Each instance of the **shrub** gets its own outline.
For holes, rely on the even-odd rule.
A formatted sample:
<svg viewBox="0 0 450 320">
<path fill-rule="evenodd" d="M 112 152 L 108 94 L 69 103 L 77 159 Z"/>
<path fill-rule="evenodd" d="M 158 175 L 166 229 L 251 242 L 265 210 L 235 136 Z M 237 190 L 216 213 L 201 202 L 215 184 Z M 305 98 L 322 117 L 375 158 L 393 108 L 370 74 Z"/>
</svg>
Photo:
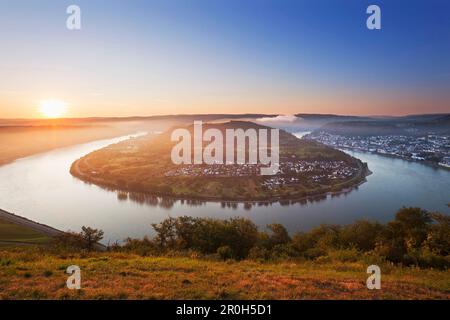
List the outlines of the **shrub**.
<svg viewBox="0 0 450 320">
<path fill-rule="evenodd" d="M 258 260 L 301 258 L 312 259 L 319 261 L 337 261 L 348 262 L 361 261 L 391 263 L 398 263 L 426 268 L 430 267 L 444 269 L 449 267 L 450 243 L 450 217 L 436 213 L 431 214 L 419 208 L 402 208 L 397 213 L 394 220 L 386 224 L 363 220 L 344 226 L 324 224 L 309 231 L 297 233 L 291 239 L 285 227 L 279 224 L 268 224 L 269 232 L 259 232 L 255 224 L 248 219 L 238 218 L 223 220 L 208 218 L 181 217 L 167 219 L 158 224 L 153 224 L 156 235 L 153 239 L 145 238 L 141 240 L 127 239 L 123 246 L 115 245 L 109 248 L 114 251 L 125 250 L 143 255 L 168 254 L 180 255 L 181 253 L 199 256 L 219 256 L 222 260 L 248 258 Z M 85 244 L 86 238 L 79 234 L 69 234 L 65 236 L 68 243 L 76 243 L 80 241 Z"/>
<path fill-rule="evenodd" d="M 412 248 L 419 248 L 426 239 L 430 227 L 431 219 L 430 214 L 426 211 L 419 208 L 402 208 L 396 213 L 395 220 L 389 223 L 388 226 L 391 238 L 401 239 L 405 242 L 405 246 Z"/>
<path fill-rule="evenodd" d="M 418 260 L 418 266 L 422 268 L 435 268 L 445 270 L 449 268 L 450 268 L 450 256 L 442 256 L 435 254 L 431 252 L 428 252 L 421 255 Z"/>
<path fill-rule="evenodd" d="M 348 248 L 355 247 L 360 250 L 365 251 L 369 251 L 374 249 L 376 244 L 380 237 L 383 230 L 383 226 L 377 222 L 373 222 L 362 220 L 346 226 L 344 226 L 340 234 L 340 241 L 343 247 Z"/>
<path fill-rule="evenodd" d="M 115 246 L 111 249 L 114 251 L 123 251 L 132 252 L 138 254 L 142 256 L 146 256 L 155 255 L 159 253 L 159 249 L 155 242 L 147 237 L 142 238 L 144 239 L 137 239 L 127 238 L 122 246 Z"/>
<path fill-rule="evenodd" d="M 64 249 L 73 249 L 77 250 L 82 249 L 86 249 L 89 251 L 93 250 L 95 245 L 101 240 L 103 239 L 104 232 L 101 230 L 83 226 L 81 233 L 71 232 L 66 232 L 62 234 L 57 236 L 53 238 L 53 243 L 56 248 L 61 247 Z"/>
<path fill-rule="evenodd" d="M 378 255 L 379 256 L 384 257 L 388 260 L 393 262 L 398 263 L 402 262 L 405 254 L 407 254 L 402 242 L 396 241 L 391 240 L 391 241 L 384 240 L 378 243 L 377 243 L 375 248 L 373 251 L 374 255 Z"/>
<path fill-rule="evenodd" d="M 268 250 L 264 247 L 258 246 L 254 246 L 256 247 L 251 248 L 248 255 L 248 258 L 254 260 L 265 261 L 269 259 L 270 257 L 270 251 Z"/>
<path fill-rule="evenodd" d="M 361 259 L 361 254 L 358 249 L 354 248 L 350 248 L 348 249 L 343 249 L 333 250 L 328 253 L 328 254 L 332 260 L 343 262 L 355 262 Z"/>
<path fill-rule="evenodd" d="M 217 249 L 217 254 L 219 255 L 220 259 L 225 260 L 223 261 L 231 259 L 233 256 L 233 250 L 228 246 L 222 246 Z"/>
<path fill-rule="evenodd" d="M 306 250 L 303 255 L 306 259 L 315 259 L 322 256 L 326 256 L 327 254 L 327 252 L 321 248 L 311 248 L 307 250 Z"/>
<path fill-rule="evenodd" d="M 290 243 L 285 243 L 287 244 L 279 244 L 273 247 L 271 251 L 270 252 L 270 257 L 273 259 L 286 259 L 299 256 L 299 255 L 295 249 Z"/>
<path fill-rule="evenodd" d="M 64 249 L 65 250 L 72 249 L 79 250 L 85 248 L 85 244 L 80 234 L 73 232 L 67 232 L 53 238 L 53 243 L 55 247 Z"/>
<path fill-rule="evenodd" d="M 450 256 L 442 256 L 435 253 L 427 249 L 418 249 L 412 251 L 405 255 L 403 263 L 410 265 L 415 265 L 421 268 L 427 268 L 448 269 L 450 266 Z"/>
<path fill-rule="evenodd" d="M 431 216 L 435 222 L 430 228 L 430 230 L 424 243 L 423 247 L 439 255 L 446 256 L 450 255 L 450 217 L 437 213 L 433 213 Z"/>
<path fill-rule="evenodd" d="M 102 230 L 90 228 L 90 227 L 83 226 L 81 231 L 80 236 L 83 240 L 86 246 L 86 248 L 90 251 L 93 249 L 95 244 L 96 244 L 103 239 L 104 233 Z"/>
<path fill-rule="evenodd" d="M 271 233 L 267 240 L 267 242 L 268 248 L 272 248 L 279 245 L 283 245 L 287 244 L 291 242 L 291 239 L 286 229 L 283 225 L 279 224 L 270 224 L 267 226 L 271 231 Z"/>
<path fill-rule="evenodd" d="M 258 231 L 256 225 L 248 219 L 239 218 L 235 218 L 227 220 L 221 220 L 206 218 L 181 217 L 179 218 L 170 218 L 165 220 L 161 223 L 152 225 L 157 234 L 154 240 L 157 246 L 163 250 L 171 248 L 178 250 L 192 249 L 198 251 L 203 254 L 212 254 L 217 252 L 218 248 L 225 246 L 231 247 L 234 257 L 241 259 L 246 258 L 250 249 L 258 242 Z"/>
<path fill-rule="evenodd" d="M 320 248 L 322 252 L 332 248 L 338 248 L 340 245 L 340 235 L 341 227 L 332 225 L 322 225 L 317 227 L 306 233 L 298 233 L 293 237 L 292 242 L 292 248 L 300 254 L 305 253 L 305 252 L 314 248 Z"/>
</svg>

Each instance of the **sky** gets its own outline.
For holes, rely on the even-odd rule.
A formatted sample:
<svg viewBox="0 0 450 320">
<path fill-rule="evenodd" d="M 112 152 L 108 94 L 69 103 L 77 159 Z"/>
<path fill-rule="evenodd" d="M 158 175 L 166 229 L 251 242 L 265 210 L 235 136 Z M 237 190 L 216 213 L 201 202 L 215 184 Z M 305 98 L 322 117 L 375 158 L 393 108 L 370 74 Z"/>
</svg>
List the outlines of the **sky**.
<svg viewBox="0 0 450 320">
<path fill-rule="evenodd" d="M 450 112 L 450 0 L 399 0 L 393 1 L 333 0 L 71 0 L 0 0 L 0 118 L 36 118 L 49 116 L 42 113 L 42 101 L 53 100 L 64 102 L 67 108 L 62 117 L 116 116 L 143 116 L 169 114 L 221 113 L 268 113 L 272 114 L 321 113 L 368 115 L 395 115 Z M 73 3 L 81 8 L 81 30 L 71 31 L 66 28 L 66 8 Z M 381 9 L 381 30 L 370 30 L 366 27 L 367 7 L 376 3 Z"/>
</svg>

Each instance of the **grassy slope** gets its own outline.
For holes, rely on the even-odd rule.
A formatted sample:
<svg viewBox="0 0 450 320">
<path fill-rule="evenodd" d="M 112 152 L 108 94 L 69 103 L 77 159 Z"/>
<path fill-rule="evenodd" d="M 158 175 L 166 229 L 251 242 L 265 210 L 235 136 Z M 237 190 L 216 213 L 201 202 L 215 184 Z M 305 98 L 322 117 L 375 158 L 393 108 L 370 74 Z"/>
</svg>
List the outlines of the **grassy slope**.
<svg viewBox="0 0 450 320">
<path fill-rule="evenodd" d="M 367 290 L 365 283 L 367 278 L 366 269 L 369 262 L 345 262 L 341 261 L 261 263 L 249 261 L 235 262 L 221 262 L 181 257 L 141 257 L 133 254 L 111 253 L 81 255 L 52 255 L 41 250 L 28 247 L 0 251 L 0 299 L 46 299 L 51 298 L 68 299 L 414 299 L 450 299 L 450 272 L 396 267 L 386 264 L 381 264 L 382 276 L 382 290 Z M 65 269 L 72 264 L 80 266 L 82 270 L 82 291 L 70 291 L 65 286 L 66 278 Z"/>
<path fill-rule="evenodd" d="M 45 235 L 25 227 L 14 224 L 0 219 L 0 247 L 15 245 L 20 244 L 26 245 L 27 244 L 45 244 L 51 239 Z"/>
</svg>

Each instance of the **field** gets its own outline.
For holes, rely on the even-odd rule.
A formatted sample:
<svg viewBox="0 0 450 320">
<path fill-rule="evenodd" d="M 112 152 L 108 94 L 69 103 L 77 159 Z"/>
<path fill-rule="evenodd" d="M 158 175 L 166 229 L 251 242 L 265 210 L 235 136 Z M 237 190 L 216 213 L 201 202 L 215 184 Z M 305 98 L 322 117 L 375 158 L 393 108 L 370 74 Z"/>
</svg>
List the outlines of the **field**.
<svg viewBox="0 0 450 320">
<path fill-rule="evenodd" d="M 172 257 L 146 257 L 125 253 L 53 254 L 41 249 L 28 247 L 0 251 L 0 299 L 450 299 L 450 275 L 449 271 L 424 270 L 394 266 L 390 264 L 380 264 L 382 272 L 381 290 L 369 290 L 366 286 L 366 271 L 369 261 L 342 261 L 338 258 L 327 261 L 292 261 L 263 263 L 247 260 L 238 262 L 232 261 L 225 262 L 189 257 L 176 256 Z M 64 270 L 71 265 L 78 265 L 81 269 L 81 290 L 73 291 L 66 288 L 67 275 Z"/>
<path fill-rule="evenodd" d="M 0 247 L 6 247 L 10 246 L 36 244 L 44 244 L 50 241 L 50 238 L 45 235 L 32 230 L 28 228 L 11 223 L 0 219 Z"/>
</svg>

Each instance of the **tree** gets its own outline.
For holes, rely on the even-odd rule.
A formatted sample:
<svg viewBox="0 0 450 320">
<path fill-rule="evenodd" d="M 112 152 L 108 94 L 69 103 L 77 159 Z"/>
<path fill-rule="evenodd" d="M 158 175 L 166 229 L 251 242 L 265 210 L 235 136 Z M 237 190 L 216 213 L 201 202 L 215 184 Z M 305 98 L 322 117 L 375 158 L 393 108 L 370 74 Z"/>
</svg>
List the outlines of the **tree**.
<svg viewBox="0 0 450 320">
<path fill-rule="evenodd" d="M 427 238 L 424 243 L 424 247 L 428 248 L 431 251 L 439 255 L 446 256 L 450 255 L 450 217 L 439 213 L 432 213 L 431 216 L 435 223 L 431 227 L 431 229 L 427 236 Z"/>
<path fill-rule="evenodd" d="M 360 220 L 342 228 L 341 235 L 340 235 L 343 246 L 349 248 L 353 246 L 360 250 L 365 251 L 369 251 L 374 249 L 378 240 L 380 239 L 380 236 L 383 230 L 383 226 L 377 222 L 373 222 L 365 220 Z"/>
<path fill-rule="evenodd" d="M 90 227 L 83 226 L 82 228 L 82 232 L 80 234 L 81 237 L 85 243 L 88 250 L 91 251 L 96 243 L 103 239 L 104 233 L 102 230 L 90 228 Z"/>
<path fill-rule="evenodd" d="M 409 248 L 415 248 L 420 247 L 427 237 L 427 234 L 430 228 L 430 224 L 432 221 L 430 214 L 425 210 L 418 208 L 414 208 L 410 207 L 408 208 L 404 207 L 397 212 L 394 221 L 389 223 L 389 225 L 392 229 L 396 239 L 400 237 L 405 241 L 405 245 Z"/>
<path fill-rule="evenodd" d="M 195 245 L 194 241 L 197 230 L 198 219 L 196 218 L 185 216 L 183 216 L 176 219 L 175 224 L 177 238 L 177 246 L 182 249 L 189 249 L 194 247 Z"/>
<path fill-rule="evenodd" d="M 228 234 L 227 241 L 238 259 L 243 259 L 247 257 L 249 252 L 251 248 L 255 246 L 258 240 L 259 236 L 258 229 L 256 225 L 251 221 L 247 219 L 243 218 L 231 218 L 227 224 L 226 222 Z"/>
<path fill-rule="evenodd" d="M 221 259 L 225 261 L 226 260 L 230 259 L 233 257 L 233 253 L 232 249 L 228 246 L 222 246 L 217 249 L 217 253 Z"/>
<path fill-rule="evenodd" d="M 270 224 L 266 226 L 272 231 L 272 232 L 268 240 L 268 244 L 269 248 L 272 248 L 278 245 L 284 245 L 290 242 L 291 240 L 288 233 L 286 229 L 283 225 L 279 224 Z"/>
<path fill-rule="evenodd" d="M 176 219 L 172 218 L 168 218 L 158 224 L 151 224 L 153 228 L 157 234 L 155 238 L 155 241 L 158 245 L 160 249 L 170 248 L 174 248 L 176 237 Z"/>
<path fill-rule="evenodd" d="M 413 257 L 419 249 L 423 246 L 431 227 L 431 218 L 429 213 L 425 210 L 419 208 L 403 207 L 395 214 L 395 219 L 387 224 L 383 231 L 375 249 L 378 254 L 385 257 L 392 262 L 401 262 L 407 264 L 415 263 Z"/>
</svg>

